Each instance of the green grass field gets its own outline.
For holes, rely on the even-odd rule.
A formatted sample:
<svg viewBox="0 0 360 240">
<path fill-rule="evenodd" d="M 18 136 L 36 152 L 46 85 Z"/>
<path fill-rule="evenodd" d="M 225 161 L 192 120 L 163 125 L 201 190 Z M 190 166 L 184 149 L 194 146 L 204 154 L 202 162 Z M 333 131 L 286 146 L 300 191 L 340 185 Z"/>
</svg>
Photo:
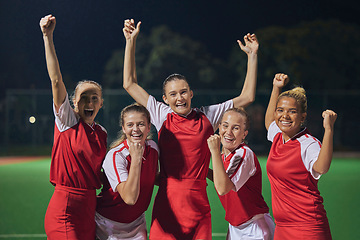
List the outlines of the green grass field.
<svg viewBox="0 0 360 240">
<path fill-rule="evenodd" d="M 44 232 L 43 223 L 45 212 L 53 191 L 53 186 L 48 182 L 49 176 L 50 159 L 45 160 L 13 164 L 0 166 L 0 239 L 45 239 L 46 237 Z M 327 211 L 333 238 L 334 240 L 353 239 L 360 239 L 360 228 L 356 225 L 360 223 L 357 219 L 360 214 L 360 207 L 357 206 L 360 201 L 359 185 L 360 183 L 360 159 L 334 159 L 330 170 L 326 175 L 322 176 L 319 182 L 319 188 L 324 200 L 325 208 Z M 213 184 L 209 181 L 208 193 L 212 210 L 213 234 L 213 239 L 225 239 L 228 224 L 224 219 L 224 211 L 216 194 Z M 265 158 L 259 158 L 263 171 L 263 195 L 270 208 L 271 206 L 271 197 L 270 188 L 265 169 Z M 146 213 L 146 217 L 149 225 L 151 217 L 151 205 Z"/>
</svg>

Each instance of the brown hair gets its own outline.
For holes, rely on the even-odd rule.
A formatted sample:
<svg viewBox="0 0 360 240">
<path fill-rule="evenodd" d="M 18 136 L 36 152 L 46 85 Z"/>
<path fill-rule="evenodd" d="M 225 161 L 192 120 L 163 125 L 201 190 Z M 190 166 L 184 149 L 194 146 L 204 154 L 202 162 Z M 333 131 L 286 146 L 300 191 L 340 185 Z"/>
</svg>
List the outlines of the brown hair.
<svg viewBox="0 0 360 240">
<path fill-rule="evenodd" d="M 144 114 L 147 120 L 148 124 L 151 124 L 150 118 L 150 114 L 147 109 L 143 106 L 137 103 L 132 103 L 134 104 L 129 105 L 124 108 L 123 109 L 120 114 L 119 124 L 122 128 L 124 125 L 124 119 L 126 115 L 127 114 L 131 112 L 136 112 Z M 120 130 L 118 136 L 118 138 L 111 143 L 110 148 L 111 149 L 116 147 L 120 144 L 126 139 L 126 135 L 124 134 L 122 130 Z M 149 132 L 149 134 L 147 137 L 148 139 L 151 138 L 151 134 Z"/>
<path fill-rule="evenodd" d="M 75 98 L 79 88 L 80 88 L 80 86 L 87 83 L 92 84 L 99 88 L 99 89 L 102 95 L 102 86 L 98 83 L 92 80 L 81 80 L 83 81 L 79 81 L 76 86 L 75 89 L 70 98 L 72 104 L 74 105 L 74 101 L 73 101 Z"/>
<path fill-rule="evenodd" d="M 184 75 L 179 74 L 175 73 L 170 75 L 164 80 L 163 85 L 163 95 L 165 95 L 165 88 L 168 82 L 172 81 L 181 80 L 185 81 L 188 85 L 190 89 L 190 86 L 187 80 Z"/>
</svg>

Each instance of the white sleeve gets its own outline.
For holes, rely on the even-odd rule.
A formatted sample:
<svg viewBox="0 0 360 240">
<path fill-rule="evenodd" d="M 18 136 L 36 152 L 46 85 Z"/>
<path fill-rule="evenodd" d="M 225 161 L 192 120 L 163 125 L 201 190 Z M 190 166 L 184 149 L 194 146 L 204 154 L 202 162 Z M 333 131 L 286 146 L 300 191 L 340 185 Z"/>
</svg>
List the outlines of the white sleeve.
<svg viewBox="0 0 360 240">
<path fill-rule="evenodd" d="M 56 125 L 60 132 L 63 132 L 77 124 L 79 120 L 79 118 L 76 114 L 71 106 L 69 101 L 68 94 L 67 94 L 65 99 L 61 106 L 60 107 L 58 112 L 56 112 L 55 105 L 53 102 L 53 110 L 55 118 L 55 121 Z"/>
<path fill-rule="evenodd" d="M 237 192 L 248 180 L 248 179 L 256 173 L 256 169 L 254 157 L 254 153 L 250 150 L 245 148 L 245 149 L 242 148 L 237 150 L 235 155 L 232 157 L 239 157 L 243 158 L 243 161 L 242 161 L 240 166 L 236 173 L 235 173 L 231 179 L 235 186 L 235 189 L 232 189 Z"/>
<path fill-rule="evenodd" d="M 321 176 L 322 175 L 313 170 L 313 166 L 316 161 L 317 161 L 321 148 L 321 144 L 316 138 L 310 137 L 312 138 L 308 140 L 312 140 L 310 144 L 306 144 L 306 146 L 302 146 L 301 149 L 301 154 L 303 162 L 305 167 L 311 174 L 314 178 L 318 180 Z"/>
<path fill-rule="evenodd" d="M 276 125 L 275 121 L 273 121 L 270 125 L 268 129 L 267 135 L 267 139 L 272 142 L 273 142 L 273 140 L 277 133 L 281 132 L 280 128 Z"/>
<path fill-rule="evenodd" d="M 117 193 L 117 185 L 122 182 L 126 181 L 128 177 L 128 169 L 127 171 L 128 162 L 126 159 L 126 153 L 128 153 L 128 149 L 125 149 L 120 152 L 115 150 L 119 148 L 114 148 L 109 151 L 106 156 L 102 166 L 104 170 L 111 187 L 115 193 L 116 191 Z"/>
<path fill-rule="evenodd" d="M 231 100 L 229 100 L 223 103 L 213 105 L 202 107 L 201 106 L 200 111 L 204 113 L 212 125 L 214 130 L 215 131 L 218 127 L 222 118 L 223 113 L 228 109 L 232 108 L 233 106 L 233 101 Z"/>
<path fill-rule="evenodd" d="M 148 99 L 147 105 L 146 107 L 150 114 L 151 122 L 156 128 L 158 132 L 161 129 L 162 125 L 166 119 L 167 115 L 168 114 L 172 112 L 171 108 L 165 104 L 156 100 L 153 96 L 150 95 Z"/>
</svg>

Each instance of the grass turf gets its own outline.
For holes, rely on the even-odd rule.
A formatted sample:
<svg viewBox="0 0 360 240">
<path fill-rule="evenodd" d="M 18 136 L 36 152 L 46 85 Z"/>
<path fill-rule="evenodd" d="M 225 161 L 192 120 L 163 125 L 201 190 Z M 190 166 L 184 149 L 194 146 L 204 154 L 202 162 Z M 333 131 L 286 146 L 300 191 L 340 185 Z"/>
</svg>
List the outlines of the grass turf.
<svg viewBox="0 0 360 240">
<path fill-rule="evenodd" d="M 49 182 L 49 175 L 50 159 L 46 160 L 13 164 L 0 166 L 0 238 L 13 239 L 45 239 L 43 224 L 45 212 L 53 191 L 53 187 Z M 357 204 L 360 200 L 360 193 L 357 191 L 360 180 L 360 175 L 357 173 L 360 168 L 360 159 L 334 159 L 330 171 L 320 178 L 319 187 L 321 194 L 324 198 L 324 203 L 328 216 L 333 237 L 333 239 L 360 239 L 360 228 L 356 227 L 358 223 L 357 218 L 360 213 L 360 209 Z M 228 224 L 224 219 L 224 211 L 216 194 L 213 184 L 209 181 L 208 193 L 212 211 L 212 223 L 213 239 L 225 239 Z M 263 195 L 270 208 L 271 206 L 271 195 L 270 188 L 265 169 L 266 159 L 260 157 L 259 159 L 263 172 Z M 150 224 L 152 202 L 146 214 L 148 225 Z"/>
</svg>

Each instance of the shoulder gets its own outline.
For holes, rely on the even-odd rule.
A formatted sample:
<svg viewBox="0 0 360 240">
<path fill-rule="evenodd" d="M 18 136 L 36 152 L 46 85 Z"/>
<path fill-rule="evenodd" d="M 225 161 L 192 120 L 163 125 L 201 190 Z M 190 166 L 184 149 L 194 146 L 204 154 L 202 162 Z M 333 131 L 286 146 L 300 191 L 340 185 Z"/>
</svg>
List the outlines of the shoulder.
<svg viewBox="0 0 360 240">
<path fill-rule="evenodd" d="M 106 158 L 110 158 L 113 159 L 117 157 L 120 157 L 125 159 L 128 155 L 130 155 L 128 148 L 126 146 L 125 141 L 123 142 L 117 146 L 109 150 L 106 156 Z"/>
<path fill-rule="evenodd" d="M 298 137 L 296 139 L 301 145 L 305 147 L 310 145 L 314 145 L 314 144 L 319 146 L 320 148 L 321 146 L 321 142 L 315 137 L 311 135 L 309 131 L 305 128 L 301 133 L 299 133 Z"/>
<path fill-rule="evenodd" d="M 255 158 L 255 155 L 251 148 L 245 144 L 242 144 L 235 152 L 234 157 L 244 159 L 244 161 L 250 159 L 250 160 Z"/>
<path fill-rule="evenodd" d="M 156 142 L 150 139 L 148 140 L 146 140 L 146 142 L 147 146 L 148 146 L 152 149 L 157 150 L 155 151 L 159 152 L 159 150 L 158 146 Z"/>
<path fill-rule="evenodd" d="M 100 130 L 107 134 L 107 130 L 101 125 L 97 123 L 95 123 L 97 127 L 98 126 Z"/>
</svg>

